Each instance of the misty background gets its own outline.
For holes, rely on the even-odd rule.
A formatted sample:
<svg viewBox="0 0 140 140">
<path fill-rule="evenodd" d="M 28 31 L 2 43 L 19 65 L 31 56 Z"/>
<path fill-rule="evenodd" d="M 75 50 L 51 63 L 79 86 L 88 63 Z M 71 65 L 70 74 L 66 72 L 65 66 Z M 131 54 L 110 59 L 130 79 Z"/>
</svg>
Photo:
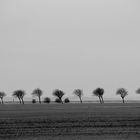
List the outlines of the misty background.
<svg viewBox="0 0 140 140">
<path fill-rule="evenodd" d="M 92 96 L 92 91 L 99 86 L 105 89 L 104 99 L 120 99 L 120 97 L 116 95 L 116 89 L 122 87 L 126 88 L 129 91 L 127 99 L 140 99 L 140 96 L 135 94 L 135 90 L 140 87 L 140 0 L 69 0 L 71 1 L 63 0 L 1 0 L 0 3 L 0 91 L 5 91 L 7 95 L 4 100 L 11 99 L 12 92 L 17 89 L 25 89 L 27 94 L 24 99 L 26 100 L 30 99 L 32 90 L 40 87 L 44 92 L 44 96 L 52 97 L 52 91 L 57 88 L 62 90 L 66 93 L 65 97 L 71 97 L 74 89 L 79 88 L 83 89 L 85 98 L 87 97 L 91 100 L 97 99 L 97 97 Z"/>
</svg>

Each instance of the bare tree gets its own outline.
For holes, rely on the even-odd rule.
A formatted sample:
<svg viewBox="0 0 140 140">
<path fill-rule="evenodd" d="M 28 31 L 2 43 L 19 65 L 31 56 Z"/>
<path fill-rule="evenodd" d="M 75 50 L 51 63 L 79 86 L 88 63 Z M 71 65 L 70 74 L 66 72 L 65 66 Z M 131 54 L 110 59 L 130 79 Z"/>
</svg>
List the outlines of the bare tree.
<svg viewBox="0 0 140 140">
<path fill-rule="evenodd" d="M 40 105 L 41 103 L 41 97 L 43 93 L 44 92 L 40 89 L 39 88 L 35 89 L 32 93 L 33 96 L 37 96 L 39 100 Z"/>
<path fill-rule="evenodd" d="M 93 91 L 93 95 L 97 96 L 99 99 L 100 103 L 104 103 L 103 97 L 104 91 L 104 89 L 103 88 L 98 88 Z"/>
<path fill-rule="evenodd" d="M 62 98 L 64 95 L 65 94 L 62 90 L 56 89 L 53 93 L 54 96 L 58 97 L 58 98 L 61 102 L 63 104 Z"/>
<path fill-rule="evenodd" d="M 3 99 L 6 95 L 5 92 L 0 92 L 0 95 L 1 103 L 4 104 Z"/>
<path fill-rule="evenodd" d="M 77 96 L 79 97 L 80 101 L 81 104 L 82 102 L 83 91 L 80 89 L 75 89 L 73 93 Z"/>
<path fill-rule="evenodd" d="M 25 95 L 25 91 L 23 90 L 16 90 L 15 92 L 14 90 L 13 96 L 19 99 L 20 105 L 21 103 L 24 104 L 24 100 L 23 99 Z"/>
<path fill-rule="evenodd" d="M 119 88 L 116 93 L 116 94 L 121 96 L 122 100 L 123 104 L 124 103 L 124 99 L 128 94 L 127 90 L 124 88 Z"/>
</svg>

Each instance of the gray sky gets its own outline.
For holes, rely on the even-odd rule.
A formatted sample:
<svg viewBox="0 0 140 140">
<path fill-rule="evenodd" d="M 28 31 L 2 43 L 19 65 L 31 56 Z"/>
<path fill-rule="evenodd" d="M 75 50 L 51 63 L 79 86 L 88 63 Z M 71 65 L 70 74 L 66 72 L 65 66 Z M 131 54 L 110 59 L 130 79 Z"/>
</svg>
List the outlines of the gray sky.
<svg viewBox="0 0 140 140">
<path fill-rule="evenodd" d="M 94 88 L 101 87 L 105 88 L 105 98 L 120 99 L 115 94 L 117 88 L 122 87 L 126 88 L 129 92 L 128 99 L 136 99 L 140 98 L 139 96 L 135 94 L 135 90 L 140 86 L 140 0 L 11 0 L 0 0 L 0 68 L 0 90 L 5 91 L 10 97 L 13 90 L 18 89 L 24 89 L 27 91 L 28 97 L 33 89 L 37 87 L 42 88 L 45 93 L 45 96 L 51 96 L 52 90 L 56 88 L 60 88 L 66 92 L 67 96 L 72 96 L 72 91 L 76 88 L 82 88 L 85 95 L 96 99 L 96 97 L 92 97 L 91 93 Z"/>
</svg>

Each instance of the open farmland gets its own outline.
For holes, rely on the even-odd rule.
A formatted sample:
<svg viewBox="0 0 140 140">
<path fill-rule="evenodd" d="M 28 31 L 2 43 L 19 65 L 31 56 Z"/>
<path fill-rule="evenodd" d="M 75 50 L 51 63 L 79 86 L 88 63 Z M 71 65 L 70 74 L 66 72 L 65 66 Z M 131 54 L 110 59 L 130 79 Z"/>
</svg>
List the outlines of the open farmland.
<svg viewBox="0 0 140 140">
<path fill-rule="evenodd" d="M 118 139 L 125 140 L 123 139 L 131 140 L 129 139 L 136 140 L 140 140 L 140 104 L 131 103 L 123 104 L 117 104 L 109 103 L 107 104 L 49 104 L 40 104 L 42 105 L 37 104 L 13 105 L 10 104 L 0 105 L 0 140 L 5 139 L 21 139 L 19 140 L 26 139 L 35 140 L 40 139 L 38 140 L 53 139 L 94 139 Z"/>
</svg>

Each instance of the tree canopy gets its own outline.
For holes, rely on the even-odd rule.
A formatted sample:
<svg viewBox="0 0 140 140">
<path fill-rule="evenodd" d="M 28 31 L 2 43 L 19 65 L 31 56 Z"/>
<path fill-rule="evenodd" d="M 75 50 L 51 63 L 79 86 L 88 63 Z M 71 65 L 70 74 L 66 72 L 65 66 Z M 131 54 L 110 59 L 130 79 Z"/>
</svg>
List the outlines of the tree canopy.
<svg viewBox="0 0 140 140">
<path fill-rule="evenodd" d="M 62 104 L 63 104 L 62 98 L 64 95 L 65 94 L 62 90 L 56 89 L 55 91 L 54 89 L 53 95 L 58 98 L 59 98 Z"/>
<path fill-rule="evenodd" d="M 40 105 L 41 103 L 41 96 L 43 95 L 43 91 L 39 88 L 35 89 L 34 89 L 32 93 L 33 96 L 37 96 L 39 100 Z"/>
<path fill-rule="evenodd" d="M 93 95 L 98 96 L 96 97 L 100 97 L 99 98 L 100 103 L 104 103 L 103 97 L 104 91 L 104 89 L 102 88 L 98 88 L 93 91 Z"/>
<path fill-rule="evenodd" d="M 23 98 L 25 95 L 25 91 L 23 90 L 17 90 L 13 92 L 13 96 L 19 99 L 20 103 L 21 105 L 21 103 L 24 104 L 24 102 Z"/>
<path fill-rule="evenodd" d="M 75 89 L 73 93 L 77 96 L 79 97 L 81 104 L 82 102 L 83 90 L 81 89 Z"/>
</svg>

